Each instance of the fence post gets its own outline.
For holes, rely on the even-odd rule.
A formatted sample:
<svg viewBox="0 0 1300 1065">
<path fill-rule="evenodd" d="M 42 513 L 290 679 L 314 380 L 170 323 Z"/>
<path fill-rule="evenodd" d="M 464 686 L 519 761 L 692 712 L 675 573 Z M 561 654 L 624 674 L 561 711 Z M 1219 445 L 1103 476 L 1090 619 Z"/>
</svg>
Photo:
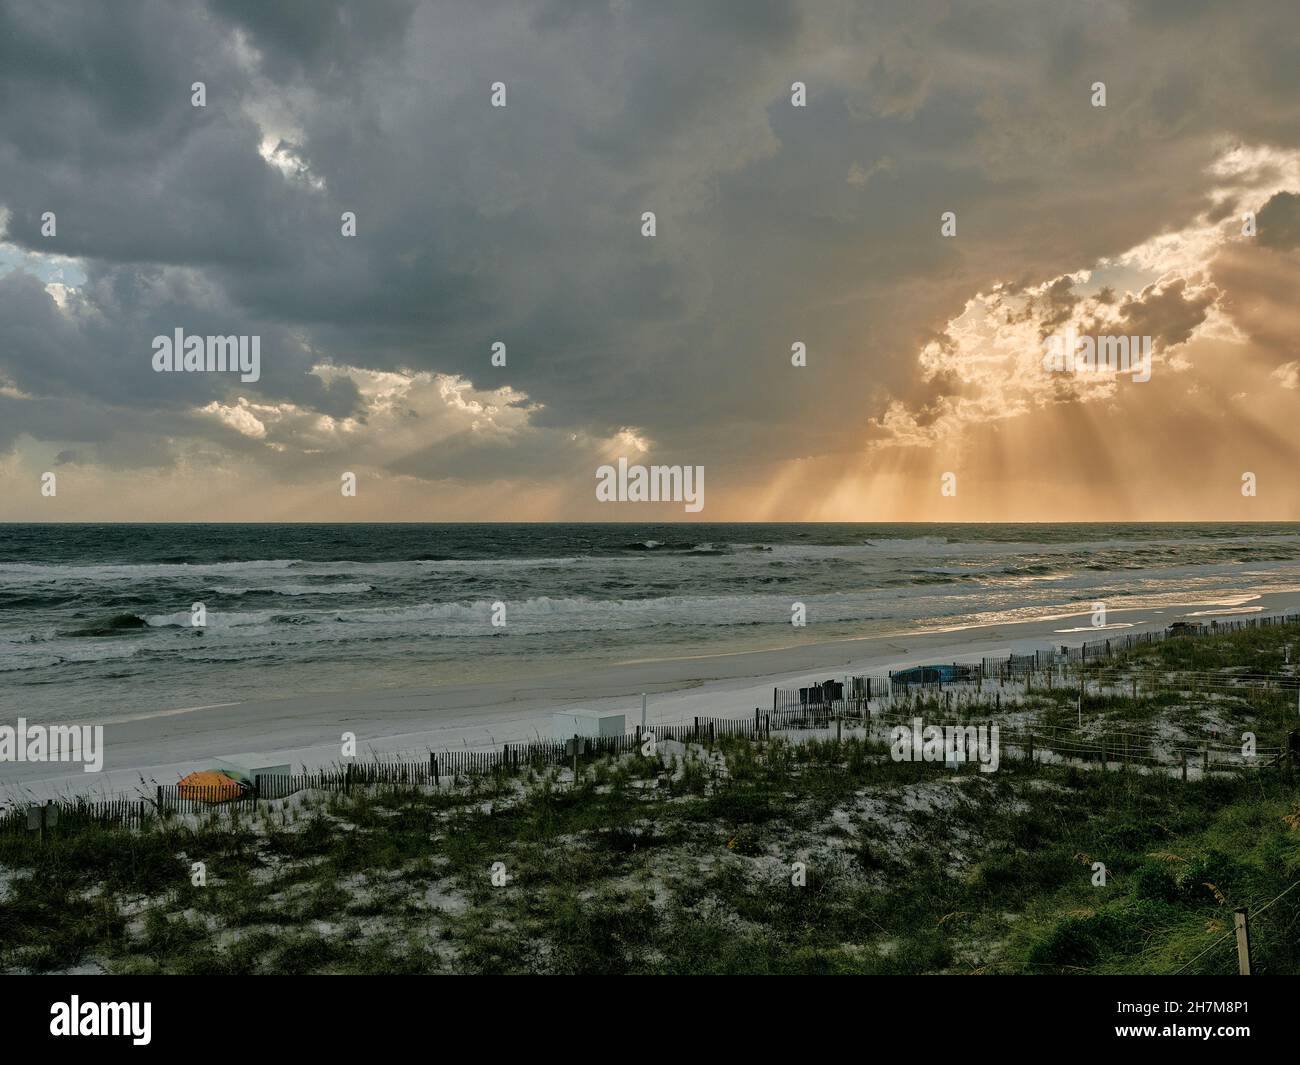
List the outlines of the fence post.
<svg viewBox="0 0 1300 1065">
<path fill-rule="evenodd" d="M 160 818 L 163 811 L 163 789 L 161 785 L 157 785 L 156 800 Z"/>
<path fill-rule="evenodd" d="M 1243 908 L 1236 908 L 1234 912 L 1234 918 L 1239 970 L 1239 975 L 1252 975 L 1247 911 Z"/>
<path fill-rule="evenodd" d="M 346 767 L 345 774 L 345 794 L 350 794 L 353 774 L 353 763 L 349 762 Z"/>
</svg>

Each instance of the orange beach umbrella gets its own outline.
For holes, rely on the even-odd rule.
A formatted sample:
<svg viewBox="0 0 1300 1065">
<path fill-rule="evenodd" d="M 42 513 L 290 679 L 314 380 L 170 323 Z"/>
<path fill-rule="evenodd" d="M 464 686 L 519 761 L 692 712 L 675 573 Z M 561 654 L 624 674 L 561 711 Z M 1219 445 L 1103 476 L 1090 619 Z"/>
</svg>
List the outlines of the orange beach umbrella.
<svg viewBox="0 0 1300 1065">
<path fill-rule="evenodd" d="M 197 771 L 189 774 L 178 783 L 179 798 L 211 802 L 221 802 L 238 797 L 242 790 L 239 783 L 223 773 L 216 771 Z"/>
</svg>

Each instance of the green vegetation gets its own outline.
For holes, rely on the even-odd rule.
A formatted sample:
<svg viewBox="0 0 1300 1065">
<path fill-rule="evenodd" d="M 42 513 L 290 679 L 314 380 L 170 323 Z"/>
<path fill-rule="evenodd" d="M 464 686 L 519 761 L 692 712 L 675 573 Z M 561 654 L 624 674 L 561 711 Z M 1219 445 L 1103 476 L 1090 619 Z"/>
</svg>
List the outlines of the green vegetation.
<svg viewBox="0 0 1300 1065">
<path fill-rule="evenodd" d="M 452 791 L 380 786 L 345 794 L 303 793 L 245 815 L 222 813 L 158 822 L 142 832 L 60 825 L 43 845 L 29 833 L 0 834 L 0 969 L 55 972 L 91 962 L 116 972 L 991 973 L 1227 973 L 1235 971 L 1231 910 L 1251 910 L 1254 963 L 1259 973 L 1300 973 L 1300 888 L 1283 894 L 1300 880 L 1300 789 L 1284 766 L 1182 781 L 1171 774 L 1027 765 L 1005 753 L 998 773 L 890 761 L 885 743 L 846 732 L 844 742 L 725 739 L 712 746 L 661 745 L 658 758 L 603 759 L 583 766 L 578 781 L 560 769 L 482 781 Z M 1158 645 L 1141 655 L 1141 669 L 1235 668 L 1280 654 L 1295 629 L 1268 629 Z M 1120 686 L 1092 695 L 1085 717 L 1145 727 L 1204 728 L 1196 695 L 1152 688 L 1133 697 Z M 1215 721 L 1251 719 L 1278 744 L 1285 736 L 1285 706 L 1268 693 L 1214 704 Z M 1041 719 L 1076 712 L 1066 697 L 1036 690 L 1029 703 Z M 206 886 L 191 883 L 195 861 L 206 866 Z"/>
</svg>

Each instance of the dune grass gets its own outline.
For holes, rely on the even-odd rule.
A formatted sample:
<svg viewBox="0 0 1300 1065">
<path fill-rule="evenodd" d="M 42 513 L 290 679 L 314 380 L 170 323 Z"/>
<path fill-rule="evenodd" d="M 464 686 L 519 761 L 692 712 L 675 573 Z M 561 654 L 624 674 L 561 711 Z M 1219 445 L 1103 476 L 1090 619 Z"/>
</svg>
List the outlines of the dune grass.
<svg viewBox="0 0 1300 1065">
<path fill-rule="evenodd" d="M 1300 889 L 1285 894 L 1300 878 L 1300 789 L 1282 767 L 1182 781 L 1170 775 L 1027 765 L 1007 758 L 997 773 L 891 761 L 884 743 L 850 731 L 842 742 L 726 739 L 714 745 L 663 744 L 653 759 L 634 755 L 582 765 L 578 780 L 557 769 L 481 781 L 451 791 L 385 786 L 338 794 L 304 793 L 245 815 L 164 821 L 137 832 L 96 827 L 56 829 L 44 845 L 27 833 L 0 835 L 0 967 L 11 971 L 56 972 L 92 962 L 114 972 L 225 973 L 1150 973 L 1235 971 L 1232 908 L 1263 909 L 1251 922 L 1257 972 L 1300 972 Z M 1271 629 L 1156 645 L 1152 656 L 1171 669 L 1234 669 L 1282 659 L 1295 631 Z M 1197 727 L 1197 707 L 1173 692 L 1109 693 L 1088 708 L 1090 720 Z M 1218 703 L 1214 711 L 1285 735 L 1284 706 Z M 1037 691 L 1028 703 L 1043 721 L 1077 712 L 1066 694 Z M 203 862 L 206 882 L 193 884 L 195 862 Z"/>
</svg>

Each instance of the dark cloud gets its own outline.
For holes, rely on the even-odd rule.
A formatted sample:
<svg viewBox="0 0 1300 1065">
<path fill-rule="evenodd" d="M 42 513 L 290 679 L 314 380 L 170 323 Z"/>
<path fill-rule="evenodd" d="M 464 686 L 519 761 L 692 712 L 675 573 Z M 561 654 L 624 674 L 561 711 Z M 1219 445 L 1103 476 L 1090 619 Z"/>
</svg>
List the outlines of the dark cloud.
<svg viewBox="0 0 1300 1065">
<path fill-rule="evenodd" d="M 333 87 L 340 78 L 350 79 L 358 68 L 366 64 L 386 62 L 400 47 L 415 8 L 417 0 L 369 0 L 359 3 L 342 0 L 281 0 L 275 3 L 263 3 L 258 0 L 212 0 L 212 11 L 247 32 L 262 55 L 261 71 L 278 83 L 310 78 L 317 87 Z"/>
<path fill-rule="evenodd" d="M 1283 191 L 1272 196 L 1257 215 L 1257 239 L 1264 246 L 1280 250 L 1289 250 L 1300 247 L 1300 194 Z"/>
<path fill-rule="evenodd" d="M 1196 327 L 1204 321 L 1209 308 L 1215 301 L 1217 293 L 1211 288 L 1188 296 L 1186 279 L 1179 278 L 1165 285 L 1153 285 L 1143 289 L 1139 295 L 1120 304 L 1119 312 L 1133 334 L 1152 337 L 1154 346 L 1160 351 L 1186 342 Z"/>
<path fill-rule="evenodd" d="M 1040 339 L 1054 333 L 1061 326 L 1068 322 L 1079 300 L 1073 289 L 1073 280 L 1066 275 L 1055 280 L 1033 304 L 1034 312 L 1040 317 Z"/>
<path fill-rule="evenodd" d="M 85 285 L 69 293 L 63 310 L 38 278 L 17 270 L 0 278 L 0 321 L 4 322 L 5 343 L 0 349 L 0 371 L 24 394 L 139 409 L 154 415 L 163 410 L 178 411 L 241 391 L 279 400 L 306 403 L 328 414 L 344 416 L 355 410 L 356 389 L 346 380 L 328 385 L 307 372 L 316 358 L 285 325 L 257 320 L 229 305 L 222 293 L 189 272 L 162 268 L 139 270 L 117 267 L 93 270 Z M 155 373 L 152 364 L 154 336 L 172 336 L 177 327 L 187 334 L 260 336 L 261 379 L 253 384 L 240 382 L 237 374 Z"/>
<path fill-rule="evenodd" d="M 403 471 L 425 476 L 568 475 L 567 430 L 598 438 L 632 425 L 682 460 L 739 464 L 843 450 L 845 417 L 866 426 L 888 396 L 917 396 L 931 421 L 956 382 L 920 379 L 915 355 L 974 294 L 1007 279 L 1011 290 L 1059 277 L 1037 307 L 1046 328 L 1067 319 L 1078 297 L 1062 276 L 1212 209 L 1204 171 L 1228 137 L 1291 148 L 1300 143 L 1295 71 L 1282 44 L 1297 28 L 1294 5 L 1258 4 L 1248 20 L 1220 7 L 1125 4 L 1074 10 L 1006 0 L 985 5 L 746 2 L 629 5 L 573 0 L 463 4 L 386 0 L 267 3 L 244 0 L 128 0 L 108 6 L 0 1 L 0 203 L 18 249 L 75 258 L 87 275 L 61 310 L 37 279 L 22 271 L 0 278 L 0 373 L 34 401 L 0 398 L 23 426 L 47 413 L 41 439 L 94 440 L 106 456 L 114 434 L 216 438 L 192 408 L 233 397 L 229 382 L 149 371 L 150 338 L 173 329 L 263 337 L 263 381 L 237 392 L 338 417 L 363 415 L 356 388 L 344 378 L 329 387 L 307 371 L 317 362 L 462 375 L 483 390 L 509 384 L 538 405 L 515 443 L 464 435 L 403 459 Z M 1177 283 L 1147 290 L 1122 306 L 1134 329 L 1179 344 L 1205 316 L 1207 303 Z M 1294 201 L 1276 197 L 1260 211 L 1260 244 L 1295 247 Z M 1109 108 L 1088 106 L 1091 81 L 1107 81 Z M 509 346 L 508 371 L 488 365 L 495 340 Z M 789 367 L 790 344 L 808 344 L 809 367 Z M 809 107 L 789 106 L 794 80 L 808 83 Z M 507 83 L 509 106 L 489 107 L 490 84 Z M 939 216 L 957 212 L 958 238 L 939 236 Z M 40 236 L 44 210 L 58 212 L 58 237 Z M 641 212 L 657 213 L 658 236 L 640 237 Z M 208 107 L 191 107 L 190 84 L 207 83 Z M 357 237 L 340 235 L 342 212 L 357 213 Z M 114 462 L 149 452 L 123 445 Z"/>
</svg>

